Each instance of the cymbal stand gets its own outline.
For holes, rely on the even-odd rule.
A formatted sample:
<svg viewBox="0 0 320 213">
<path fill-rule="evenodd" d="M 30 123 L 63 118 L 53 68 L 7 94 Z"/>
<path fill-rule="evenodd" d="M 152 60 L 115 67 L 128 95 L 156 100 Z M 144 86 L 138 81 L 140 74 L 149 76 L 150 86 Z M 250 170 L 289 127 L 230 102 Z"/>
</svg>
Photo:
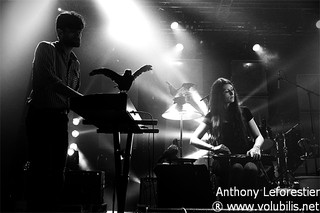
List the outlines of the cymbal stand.
<svg viewBox="0 0 320 213">
<path fill-rule="evenodd" d="M 277 161 L 276 165 L 273 166 L 276 166 L 275 171 L 276 174 L 274 175 L 278 178 L 280 176 L 279 174 L 280 162 L 281 164 L 280 159 L 280 153 L 279 144 L 278 140 L 275 140 L 276 150 Z"/>
<path fill-rule="evenodd" d="M 284 177 L 283 182 L 285 187 L 287 187 L 291 186 L 290 181 L 289 174 L 291 174 L 291 171 L 288 170 L 288 149 L 286 143 L 286 138 L 285 133 L 281 135 L 283 135 L 283 144 L 284 160 L 284 169 L 285 169 L 284 173 Z"/>
<path fill-rule="evenodd" d="M 282 134 L 283 140 L 283 144 L 284 162 L 284 172 L 276 179 L 278 179 L 282 176 L 284 176 L 283 180 L 282 178 L 282 183 L 283 183 L 285 187 L 289 187 L 293 186 L 292 180 L 293 178 L 292 172 L 289 170 L 288 165 L 288 150 L 286 142 L 286 135 L 289 133 L 299 125 L 299 123 L 298 123 L 295 125 L 290 129 L 287 132 L 283 133 Z M 278 163 L 280 163 L 280 160 L 278 156 Z M 278 147 L 278 142 L 276 142 L 276 146 Z M 278 150 L 280 148 L 277 148 L 277 152 Z"/>
</svg>

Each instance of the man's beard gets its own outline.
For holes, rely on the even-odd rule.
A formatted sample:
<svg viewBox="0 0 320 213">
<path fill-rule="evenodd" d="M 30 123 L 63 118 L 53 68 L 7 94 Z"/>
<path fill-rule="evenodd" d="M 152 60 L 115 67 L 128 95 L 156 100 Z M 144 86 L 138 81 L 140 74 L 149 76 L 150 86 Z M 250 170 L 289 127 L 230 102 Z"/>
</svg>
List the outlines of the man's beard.
<svg viewBox="0 0 320 213">
<path fill-rule="evenodd" d="M 63 41 L 64 45 L 71 47 L 80 47 L 81 43 L 81 40 L 79 39 L 68 39 L 70 40 L 65 40 Z"/>
</svg>

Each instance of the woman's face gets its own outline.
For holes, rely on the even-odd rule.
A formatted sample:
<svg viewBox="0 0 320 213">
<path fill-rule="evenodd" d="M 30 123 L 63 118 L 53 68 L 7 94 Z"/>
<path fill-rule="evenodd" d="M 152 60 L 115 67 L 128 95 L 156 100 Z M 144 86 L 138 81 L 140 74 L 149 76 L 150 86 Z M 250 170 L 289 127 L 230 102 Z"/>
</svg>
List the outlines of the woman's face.
<svg viewBox="0 0 320 213">
<path fill-rule="evenodd" d="M 229 104 L 234 102 L 235 100 L 235 94 L 233 86 L 230 84 L 225 84 L 223 87 L 223 94 L 224 100 L 226 105 L 230 105 Z"/>
</svg>

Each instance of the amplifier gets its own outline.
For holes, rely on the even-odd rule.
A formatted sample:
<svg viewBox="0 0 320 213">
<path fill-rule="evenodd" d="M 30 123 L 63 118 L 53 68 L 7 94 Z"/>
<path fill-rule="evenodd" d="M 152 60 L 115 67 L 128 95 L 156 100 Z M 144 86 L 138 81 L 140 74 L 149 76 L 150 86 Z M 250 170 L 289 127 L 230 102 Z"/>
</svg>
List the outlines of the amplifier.
<svg viewBox="0 0 320 213">
<path fill-rule="evenodd" d="M 157 179 L 155 178 L 149 177 L 145 177 L 140 179 L 140 185 L 139 204 L 137 205 L 141 206 L 156 207 L 157 197 Z"/>
<path fill-rule="evenodd" d="M 212 185 L 210 181 L 209 172 L 205 165 L 198 165 L 187 164 L 183 165 L 157 165 L 154 170 L 157 177 L 157 194 L 158 208 L 177 208 L 181 207 L 188 208 L 210 208 L 214 201 L 214 197 L 212 189 Z"/>
<path fill-rule="evenodd" d="M 104 202 L 103 198 L 105 185 L 105 171 L 66 171 L 65 176 L 64 199 L 65 202 L 71 204 L 100 204 Z"/>
</svg>

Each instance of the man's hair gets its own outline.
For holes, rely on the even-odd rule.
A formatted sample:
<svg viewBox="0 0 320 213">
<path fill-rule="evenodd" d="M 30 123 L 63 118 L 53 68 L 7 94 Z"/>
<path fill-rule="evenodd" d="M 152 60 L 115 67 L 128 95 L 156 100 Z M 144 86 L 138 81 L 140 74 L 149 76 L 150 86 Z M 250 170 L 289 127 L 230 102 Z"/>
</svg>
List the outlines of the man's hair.
<svg viewBox="0 0 320 213">
<path fill-rule="evenodd" d="M 64 30 L 67 28 L 79 30 L 82 30 L 85 26 L 85 22 L 82 16 L 79 14 L 73 11 L 66 11 L 59 14 L 56 19 L 56 29 L 59 29 Z"/>
</svg>

